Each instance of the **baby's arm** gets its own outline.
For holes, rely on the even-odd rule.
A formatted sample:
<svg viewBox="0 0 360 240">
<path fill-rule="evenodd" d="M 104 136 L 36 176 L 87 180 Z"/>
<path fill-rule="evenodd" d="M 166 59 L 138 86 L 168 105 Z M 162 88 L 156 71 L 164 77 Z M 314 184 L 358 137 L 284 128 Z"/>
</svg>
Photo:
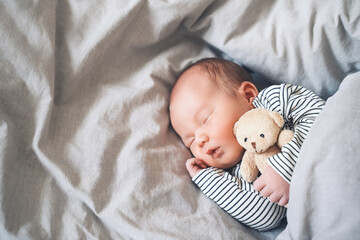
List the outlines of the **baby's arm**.
<svg viewBox="0 0 360 240">
<path fill-rule="evenodd" d="M 316 118 L 322 109 L 325 103 L 323 100 L 310 91 L 302 87 L 288 84 L 282 84 L 279 90 L 279 105 L 277 110 L 282 114 L 286 122 L 289 122 L 293 124 L 294 132 L 294 138 L 287 144 L 283 146 L 280 153 L 268 158 L 268 161 L 272 168 L 289 183 L 290 183 L 292 175 L 300 150 L 301 146 Z"/>
<path fill-rule="evenodd" d="M 258 107 L 263 107 L 281 113 L 285 120 L 292 123 L 294 128 L 294 138 L 287 144 L 282 147 L 282 152 L 269 158 L 268 161 L 272 169 L 266 169 L 262 175 L 254 182 L 254 187 L 261 192 L 264 196 L 269 197 L 273 201 L 279 201 L 279 204 L 286 204 L 288 199 L 289 189 L 289 185 L 301 146 L 307 135 L 315 119 L 319 114 L 325 103 L 323 100 L 310 91 L 302 87 L 288 84 L 282 84 L 282 85 L 270 87 L 268 90 L 262 92 L 254 102 L 254 105 Z M 282 176 L 283 180 L 278 179 L 278 176 Z"/>
<path fill-rule="evenodd" d="M 241 177 L 240 179 L 233 176 L 224 170 L 216 168 L 207 168 L 199 171 L 193 178 L 194 183 L 197 184 L 204 194 L 214 201 L 224 210 L 240 222 L 253 228 L 262 231 L 271 229 L 277 226 L 286 214 L 286 209 L 276 204 L 271 202 L 266 198 L 260 195 L 259 192 L 255 191 L 252 184 L 245 182 Z"/>
</svg>

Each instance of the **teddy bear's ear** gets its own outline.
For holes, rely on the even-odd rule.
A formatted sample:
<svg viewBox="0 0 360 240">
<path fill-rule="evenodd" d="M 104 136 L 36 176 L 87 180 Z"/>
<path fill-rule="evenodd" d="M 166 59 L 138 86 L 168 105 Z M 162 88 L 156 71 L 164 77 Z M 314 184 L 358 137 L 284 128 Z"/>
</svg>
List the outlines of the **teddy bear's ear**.
<svg viewBox="0 0 360 240">
<path fill-rule="evenodd" d="M 284 119 L 283 118 L 280 113 L 272 111 L 270 114 L 271 117 L 277 125 L 281 128 L 282 128 L 285 123 Z"/>
<path fill-rule="evenodd" d="M 234 125 L 233 129 L 233 133 L 236 137 L 236 134 L 238 126 L 238 120 Z"/>
</svg>

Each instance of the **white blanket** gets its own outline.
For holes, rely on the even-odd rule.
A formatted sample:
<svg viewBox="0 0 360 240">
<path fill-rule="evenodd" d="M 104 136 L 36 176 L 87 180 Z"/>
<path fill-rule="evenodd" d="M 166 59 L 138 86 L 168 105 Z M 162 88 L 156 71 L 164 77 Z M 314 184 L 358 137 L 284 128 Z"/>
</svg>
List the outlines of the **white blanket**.
<svg viewBox="0 0 360 240">
<path fill-rule="evenodd" d="M 184 164 L 190 153 L 182 144 L 169 124 L 168 103 L 170 91 L 180 71 L 193 61 L 204 57 L 219 56 L 231 59 L 251 70 L 259 87 L 286 82 L 304 86 L 326 99 L 336 93 L 345 76 L 360 70 L 360 2 L 356 0 L 336 1 L 257 1 L 176 0 L 172 1 L 142 0 L 125 1 L 109 0 L 69 1 L 42 1 L 0 0 L 0 239 L 273 239 L 279 235 L 285 240 L 306 231 L 313 238 L 321 230 L 325 239 L 330 230 L 338 229 L 345 240 L 359 235 L 359 215 L 349 216 L 336 224 L 321 224 L 327 222 L 330 216 L 323 217 L 321 210 L 325 201 L 320 192 L 312 191 L 314 203 L 306 198 L 307 188 L 292 188 L 302 184 L 302 174 L 294 176 L 291 191 L 287 229 L 285 221 L 278 229 L 262 233 L 248 228 L 233 219 L 199 191 L 191 181 Z M 348 122 L 354 116 L 359 119 L 359 101 L 348 101 L 345 114 L 335 114 L 330 106 L 326 112 L 332 119 L 321 117 L 316 126 L 321 128 L 321 137 L 314 133 L 308 141 L 327 140 L 337 125 L 327 128 L 329 122 L 341 124 L 344 134 L 335 142 L 305 146 L 300 165 L 305 177 L 313 174 L 313 165 L 321 158 L 314 146 L 322 146 L 324 152 L 333 152 L 335 147 L 355 150 L 346 155 L 350 167 L 344 169 L 340 176 L 346 178 L 355 172 L 348 169 L 359 169 L 359 130 Z M 358 193 L 360 176 L 355 174 L 338 189 L 340 197 L 343 188 Z M 343 91 L 341 95 L 353 99 L 358 98 L 359 83 L 348 93 Z M 337 205 L 337 214 L 342 214 L 341 208 L 360 209 L 352 200 L 348 205 Z M 307 180 L 323 187 L 324 182 L 319 175 Z M 330 103 L 340 107 L 344 98 L 339 97 Z M 352 134 L 352 144 L 342 144 L 348 135 Z M 323 169 L 333 174 L 334 168 Z M 300 219 L 296 213 L 304 212 Z M 360 81 L 359 75 L 351 78 Z M 352 89 L 349 84 L 342 89 Z M 327 191 L 323 197 L 331 197 Z"/>
</svg>

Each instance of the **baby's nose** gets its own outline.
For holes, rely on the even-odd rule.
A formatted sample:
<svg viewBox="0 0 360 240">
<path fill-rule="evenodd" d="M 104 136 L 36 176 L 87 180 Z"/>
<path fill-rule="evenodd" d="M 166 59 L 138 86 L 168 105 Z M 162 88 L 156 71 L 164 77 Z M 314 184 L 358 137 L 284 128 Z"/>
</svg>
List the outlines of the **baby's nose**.
<svg viewBox="0 0 360 240">
<path fill-rule="evenodd" d="M 256 144 L 257 143 L 253 142 L 250 144 L 252 145 L 255 150 L 256 148 Z"/>
<path fill-rule="evenodd" d="M 206 142 L 208 141 L 208 137 L 204 134 L 201 134 L 196 137 L 196 142 L 199 146 L 203 146 L 205 143 Z"/>
</svg>

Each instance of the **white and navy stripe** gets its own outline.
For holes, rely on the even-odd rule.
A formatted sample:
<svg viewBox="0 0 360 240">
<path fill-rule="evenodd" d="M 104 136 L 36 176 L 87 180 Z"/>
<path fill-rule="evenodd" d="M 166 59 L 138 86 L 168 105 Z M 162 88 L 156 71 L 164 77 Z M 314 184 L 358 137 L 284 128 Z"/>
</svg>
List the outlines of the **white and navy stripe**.
<svg viewBox="0 0 360 240">
<path fill-rule="evenodd" d="M 240 163 L 231 169 L 231 173 L 221 169 L 210 167 L 199 172 L 193 179 L 194 183 L 198 185 L 205 195 L 216 202 L 220 207 L 240 222 L 260 231 L 268 230 L 277 226 L 286 214 L 286 208 L 280 206 L 271 202 L 254 189 L 252 184 L 243 180 L 240 174 Z M 287 181 L 290 182 L 300 149 L 303 142 L 316 117 L 324 106 L 325 102 L 310 91 L 304 88 L 287 84 L 281 84 L 267 88 L 260 92 L 258 96 L 254 99 L 253 104 L 256 108 L 265 108 L 270 110 L 279 112 L 284 118 L 286 122 L 285 128 L 294 130 L 294 137 L 292 141 L 287 144 L 282 148 L 282 152 L 268 159 L 269 164 Z"/>
<path fill-rule="evenodd" d="M 307 135 L 313 123 L 325 104 L 326 102 L 307 89 L 302 87 L 289 84 L 282 84 L 269 87 L 260 92 L 258 96 L 254 99 L 253 104 L 256 108 L 266 108 L 272 111 L 278 112 L 282 115 L 286 122 L 286 128 L 292 127 L 294 131 L 294 139 L 287 144 L 282 148 L 282 152 L 269 158 L 268 159 L 269 164 L 288 182 L 290 183 L 293 172 L 300 150 L 301 146 Z"/>
<path fill-rule="evenodd" d="M 232 170 L 231 174 L 221 169 L 215 168 L 208 168 L 201 171 L 193 178 L 194 183 L 198 185 L 205 195 L 216 202 L 220 207 L 240 222 L 248 226 L 261 231 L 268 230 L 277 226 L 286 214 L 286 208 L 280 206 L 274 203 L 272 203 L 253 188 L 252 184 L 245 181 L 240 177 L 240 164 L 237 164 Z"/>
</svg>

